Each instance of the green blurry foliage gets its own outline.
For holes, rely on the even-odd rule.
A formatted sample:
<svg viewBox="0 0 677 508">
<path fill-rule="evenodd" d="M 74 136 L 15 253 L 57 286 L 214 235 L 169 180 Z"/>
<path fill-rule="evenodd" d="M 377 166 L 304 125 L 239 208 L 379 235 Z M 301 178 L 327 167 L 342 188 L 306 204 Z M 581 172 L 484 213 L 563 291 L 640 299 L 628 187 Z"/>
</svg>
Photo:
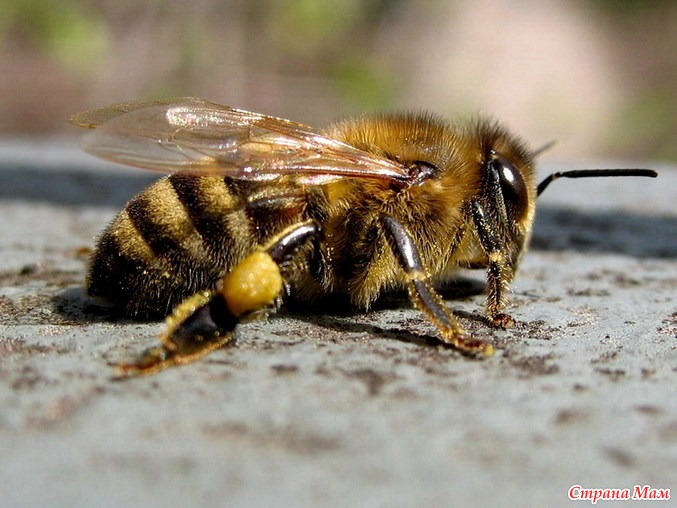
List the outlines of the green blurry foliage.
<svg viewBox="0 0 677 508">
<path fill-rule="evenodd" d="M 617 124 L 619 126 L 612 135 L 614 139 L 609 140 L 609 146 L 630 156 L 637 153 L 650 153 L 652 158 L 666 160 L 677 161 L 677 141 L 674 136 L 677 131 L 677 97 L 674 88 L 665 86 L 661 88 L 657 86 L 636 97 L 619 112 Z"/>
<path fill-rule="evenodd" d="M 33 46 L 48 57 L 73 70 L 83 72 L 106 53 L 109 42 L 106 24 L 98 15 L 83 8 L 83 2 L 75 0 L 0 0 L 0 40 L 4 49 L 10 44 L 22 46 Z"/>
<path fill-rule="evenodd" d="M 361 24 L 363 2 L 355 0 L 334 1 L 328 0 L 280 0 L 272 3 L 265 17 L 265 32 L 267 37 L 284 48 L 286 52 L 298 57 L 313 58 L 327 52 L 331 53 L 340 47 L 346 36 L 356 24 Z"/>
<path fill-rule="evenodd" d="M 394 98 L 393 85 L 395 81 L 385 68 L 375 64 L 371 59 L 371 35 L 374 31 L 374 25 L 395 2 L 352 0 L 335 1 L 329 0 L 279 0 L 273 2 L 267 13 L 265 34 L 268 38 L 290 58 L 306 62 L 311 61 L 315 72 L 319 71 L 331 79 L 333 92 L 350 108 L 362 108 L 381 109 L 392 106 Z"/>
</svg>

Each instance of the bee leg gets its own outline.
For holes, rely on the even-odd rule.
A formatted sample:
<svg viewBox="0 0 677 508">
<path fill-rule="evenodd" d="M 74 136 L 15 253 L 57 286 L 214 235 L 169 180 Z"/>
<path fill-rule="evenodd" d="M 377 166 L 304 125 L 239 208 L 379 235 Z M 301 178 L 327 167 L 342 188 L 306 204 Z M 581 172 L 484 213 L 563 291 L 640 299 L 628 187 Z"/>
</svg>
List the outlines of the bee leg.
<svg viewBox="0 0 677 508">
<path fill-rule="evenodd" d="M 319 232 L 319 227 L 315 221 L 306 221 L 287 228 L 250 254 L 225 275 L 216 290 L 199 292 L 179 304 L 167 319 L 167 329 L 161 338 L 161 345 L 147 350 L 133 363 L 115 365 L 123 376 L 154 373 L 171 366 L 192 362 L 221 347 L 231 341 L 236 325 L 273 306 L 283 294 L 285 285 L 281 269 L 309 239 L 315 238 Z"/>
<path fill-rule="evenodd" d="M 476 355 L 489 356 L 493 354 L 493 346 L 486 342 L 474 339 L 463 329 L 438 293 L 431 284 L 421 261 L 420 256 L 411 236 L 401 223 L 387 214 L 381 214 L 380 218 L 389 244 L 397 260 L 407 276 L 407 285 L 409 297 L 414 307 L 423 312 L 438 330 L 444 342 L 465 353 Z"/>
<path fill-rule="evenodd" d="M 515 325 L 515 320 L 508 314 L 501 312 L 506 303 L 509 286 L 509 282 L 512 278 L 512 271 L 508 265 L 505 254 L 506 250 L 492 226 L 483 206 L 474 200 L 471 204 L 471 212 L 481 245 L 489 261 L 487 271 L 487 289 L 486 314 L 492 324 L 501 328 L 508 328 Z"/>
</svg>

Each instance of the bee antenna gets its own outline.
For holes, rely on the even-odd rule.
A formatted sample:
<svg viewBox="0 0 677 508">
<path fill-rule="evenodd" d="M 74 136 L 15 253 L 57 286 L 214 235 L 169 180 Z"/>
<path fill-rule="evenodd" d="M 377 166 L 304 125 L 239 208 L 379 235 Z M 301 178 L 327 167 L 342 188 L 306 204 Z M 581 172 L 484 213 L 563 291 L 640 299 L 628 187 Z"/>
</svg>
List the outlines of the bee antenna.
<svg viewBox="0 0 677 508">
<path fill-rule="evenodd" d="M 549 142 L 536 149 L 531 152 L 531 157 L 535 158 L 539 156 L 544 152 L 550 149 L 556 144 L 556 140 L 553 140 Z"/>
<path fill-rule="evenodd" d="M 574 170 L 552 173 L 542 181 L 537 188 L 537 196 L 540 196 L 550 183 L 560 178 L 574 178 L 597 177 L 615 177 L 620 176 L 649 177 L 654 178 L 658 176 L 657 171 L 646 169 L 627 168 L 625 169 L 592 169 Z"/>
</svg>

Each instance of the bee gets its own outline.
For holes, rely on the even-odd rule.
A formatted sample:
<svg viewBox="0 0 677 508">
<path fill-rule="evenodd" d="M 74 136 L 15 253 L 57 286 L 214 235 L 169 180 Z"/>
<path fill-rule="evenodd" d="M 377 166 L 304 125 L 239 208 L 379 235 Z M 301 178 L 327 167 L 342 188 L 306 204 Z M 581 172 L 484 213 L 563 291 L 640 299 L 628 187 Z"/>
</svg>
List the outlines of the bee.
<svg viewBox="0 0 677 508">
<path fill-rule="evenodd" d="M 286 295 L 308 303 L 330 295 L 344 295 L 357 308 L 368 308 L 382 293 L 406 288 L 411 303 L 433 324 L 443 342 L 468 355 L 481 357 L 493 354 L 492 344 L 468 335 L 435 288 L 452 278 L 459 267 L 486 269 L 486 316 L 490 324 L 507 329 L 515 320 L 504 312 L 508 290 L 531 234 L 537 196 L 556 178 L 598 176 L 657 176 L 650 170 L 584 170 L 555 173 L 536 186 L 533 150 L 499 123 L 481 117 L 462 123 L 450 123 L 428 112 L 367 115 L 333 124 L 320 133 L 300 123 L 223 106 L 196 97 L 154 101 L 123 103 L 74 115 L 70 122 L 92 130 L 84 139 L 85 150 L 99 157 L 129 165 L 172 173 L 133 198 L 100 236 L 91 261 L 86 284 L 89 295 L 111 302 L 129 316 L 146 318 L 169 315 L 160 345 L 144 351 L 134 362 L 117 365 L 124 375 L 147 374 L 198 359 L 231 341 L 236 325 L 275 308 Z"/>
</svg>

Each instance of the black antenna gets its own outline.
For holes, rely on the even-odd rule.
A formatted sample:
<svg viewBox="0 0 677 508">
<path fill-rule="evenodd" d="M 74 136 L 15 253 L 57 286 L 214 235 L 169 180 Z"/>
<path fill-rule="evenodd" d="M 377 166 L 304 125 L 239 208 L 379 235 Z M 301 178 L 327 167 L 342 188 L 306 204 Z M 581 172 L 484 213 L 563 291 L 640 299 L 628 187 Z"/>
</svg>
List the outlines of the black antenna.
<svg viewBox="0 0 677 508">
<path fill-rule="evenodd" d="M 537 196 L 540 196 L 550 183 L 559 178 L 574 178 L 597 177 L 615 177 L 620 176 L 649 177 L 654 178 L 658 176 L 657 171 L 646 169 L 636 169 L 593 169 L 573 170 L 553 173 L 547 177 L 538 185 L 537 192 Z"/>
</svg>

